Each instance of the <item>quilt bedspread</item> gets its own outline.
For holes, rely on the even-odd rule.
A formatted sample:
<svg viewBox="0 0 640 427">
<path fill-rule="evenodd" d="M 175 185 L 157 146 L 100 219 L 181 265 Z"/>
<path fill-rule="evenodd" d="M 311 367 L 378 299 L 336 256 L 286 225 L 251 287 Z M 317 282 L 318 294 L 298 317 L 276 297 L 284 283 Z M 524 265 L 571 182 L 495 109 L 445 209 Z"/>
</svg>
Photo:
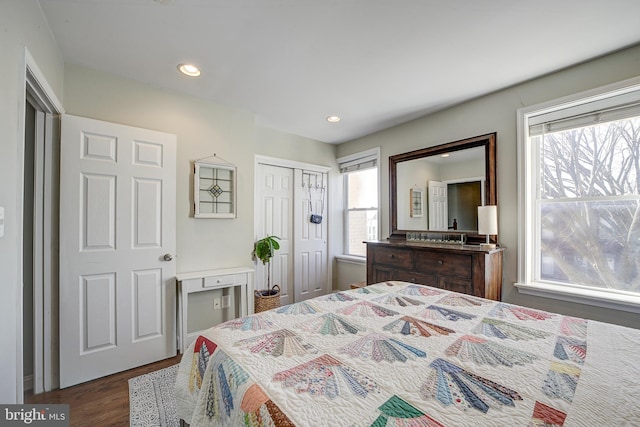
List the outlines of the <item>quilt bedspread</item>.
<svg viewBox="0 0 640 427">
<path fill-rule="evenodd" d="M 385 282 L 354 290 L 343 291 L 223 323 L 206 331 L 189 346 L 182 358 L 175 387 L 179 417 L 193 426 L 497 426 L 639 426 L 640 418 L 640 330 L 546 312 L 403 282 Z"/>
</svg>

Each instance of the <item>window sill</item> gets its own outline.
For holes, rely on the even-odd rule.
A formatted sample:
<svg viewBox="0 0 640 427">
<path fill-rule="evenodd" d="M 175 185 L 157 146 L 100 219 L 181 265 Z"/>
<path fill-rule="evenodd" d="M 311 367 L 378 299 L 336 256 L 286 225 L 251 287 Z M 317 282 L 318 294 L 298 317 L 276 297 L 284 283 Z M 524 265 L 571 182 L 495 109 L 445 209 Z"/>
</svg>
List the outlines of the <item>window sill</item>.
<svg viewBox="0 0 640 427">
<path fill-rule="evenodd" d="M 350 255 L 336 255 L 336 260 L 340 262 L 342 262 L 360 265 L 365 265 L 366 263 L 366 257 Z"/>
<path fill-rule="evenodd" d="M 640 314 L 640 296 L 627 295 L 623 294 L 615 294 L 594 289 L 589 289 L 563 286 L 545 283 L 514 283 L 519 293 L 536 296 L 601 307 Z"/>
</svg>

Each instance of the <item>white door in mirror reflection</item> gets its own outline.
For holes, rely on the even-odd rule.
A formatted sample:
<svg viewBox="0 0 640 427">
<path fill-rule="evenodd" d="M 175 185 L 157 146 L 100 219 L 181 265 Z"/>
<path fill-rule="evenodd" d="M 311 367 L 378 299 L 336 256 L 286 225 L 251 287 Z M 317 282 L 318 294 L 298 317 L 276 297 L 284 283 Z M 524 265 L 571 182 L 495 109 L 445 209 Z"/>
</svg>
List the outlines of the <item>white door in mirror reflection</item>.
<svg viewBox="0 0 640 427">
<path fill-rule="evenodd" d="M 429 201 L 429 230 L 447 230 L 448 213 L 447 194 L 447 184 L 442 182 L 430 180 L 428 181 Z"/>
</svg>

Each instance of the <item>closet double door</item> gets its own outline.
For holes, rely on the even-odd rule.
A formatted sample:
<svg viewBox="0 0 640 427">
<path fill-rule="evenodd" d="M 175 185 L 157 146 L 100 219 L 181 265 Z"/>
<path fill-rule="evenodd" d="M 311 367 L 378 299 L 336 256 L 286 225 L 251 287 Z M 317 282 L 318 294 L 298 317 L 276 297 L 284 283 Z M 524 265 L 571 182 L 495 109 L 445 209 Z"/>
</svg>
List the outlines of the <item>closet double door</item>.
<svg viewBox="0 0 640 427">
<path fill-rule="evenodd" d="M 274 235 L 280 238 L 280 248 L 270 262 L 271 286 L 277 284 L 281 291 L 281 304 L 285 305 L 326 294 L 328 285 L 328 253 L 327 236 L 328 230 L 327 199 L 328 173 L 321 169 L 307 169 L 262 163 L 257 163 L 256 174 L 256 240 L 268 235 Z M 256 266 L 255 289 L 266 289 L 268 269 L 259 260 Z M 313 214 L 316 218 L 315 222 L 310 221 Z"/>
</svg>

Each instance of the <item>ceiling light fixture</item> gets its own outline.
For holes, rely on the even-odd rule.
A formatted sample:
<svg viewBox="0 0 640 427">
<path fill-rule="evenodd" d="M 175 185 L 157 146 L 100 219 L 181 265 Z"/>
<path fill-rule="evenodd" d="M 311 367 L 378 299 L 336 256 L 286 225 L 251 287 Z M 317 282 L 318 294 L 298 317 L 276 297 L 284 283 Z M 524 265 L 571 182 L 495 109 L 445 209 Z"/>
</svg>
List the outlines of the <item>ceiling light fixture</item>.
<svg viewBox="0 0 640 427">
<path fill-rule="evenodd" d="M 440 156 L 443 158 L 449 157 L 451 155 L 447 153 L 443 154 Z"/>
<path fill-rule="evenodd" d="M 182 73 L 190 77 L 196 77 L 200 76 L 201 73 L 199 69 L 195 65 L 189 64 L 179 64 L 177 68 Z"/>
<path fill-rule="evenodd" d="M 331 123 L 335 123 L 340 122 L 341 118 L 338 116 L 330 116 L 326 117 L 326 120 Z"/>
</svg>

